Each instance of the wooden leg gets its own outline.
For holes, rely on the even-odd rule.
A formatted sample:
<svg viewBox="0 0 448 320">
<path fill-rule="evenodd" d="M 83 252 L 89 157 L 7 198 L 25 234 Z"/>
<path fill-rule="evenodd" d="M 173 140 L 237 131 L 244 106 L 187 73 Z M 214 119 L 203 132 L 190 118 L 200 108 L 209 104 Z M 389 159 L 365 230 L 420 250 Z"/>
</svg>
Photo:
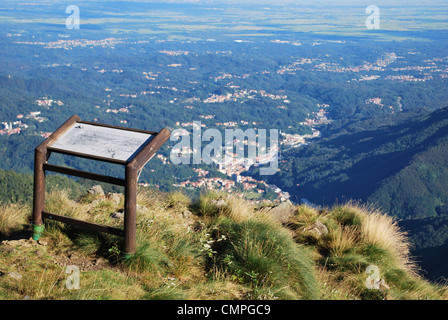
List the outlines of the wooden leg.
<svg viewBox="0 0 448 320">
<path fill-rule="evenodd" d="M 37 241 L 42 233 L 44 226 L 43 228 L 42 212 L 44 208 L 45 196 L 45 173 L 43 169 L 43 166 L 46 161 L 47 154 L 46 153 L 46 149 L 42 148 L 36 148 L 35 152 L 34 175 L 33 207 L 33 239 Z"/>
<path fill-rule="evenodd" d="M 130 255 L 134 253 L 136 249 L 136 216 L 137 194 L 137 170 L 136 170 L 130 166 L 126 166 L 125 177 L 126 182 L 125 191 L 125 205 L 124 228 L 124 249 L 125 255 Z"/>
</svg>

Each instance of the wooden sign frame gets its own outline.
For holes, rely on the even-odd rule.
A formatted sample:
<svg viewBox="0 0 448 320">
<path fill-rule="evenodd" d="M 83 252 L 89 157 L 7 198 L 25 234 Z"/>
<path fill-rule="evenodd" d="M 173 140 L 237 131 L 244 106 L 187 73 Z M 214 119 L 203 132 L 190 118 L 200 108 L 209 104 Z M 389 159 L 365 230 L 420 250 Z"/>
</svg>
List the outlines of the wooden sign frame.
<svg viewBox="0 0 448 320">
<path fill-rule="evenodd" d="M 44 219 L 54 220 L 96 231 L 108 233 L 124 237 L 124 254 L 131 254 L 135 252 L 136 246 L 135 242 L 136 224 L 137 187 L 138 173 L 157 151 L 170 137 L 170 132 L 165 128 L 158 132 L 142 130 L 83 121 L 77 115 L 73 115 L 35 149 L 33 203 L 33 239 L 38 240 L 44 228 Z M 84 221 L 44 211 L 45 193 L 45 171 L 50 171 L 73 176 L 124 186 L 125 190 L 124 221 L 124 230 L 116 228 Z M 107 131 L 113 130 L 117 133 L 121 132 L 130 136 L 140 134 L 140 138 L 149 137 L 134 152 L 126 154 L 121 151 L 121 157 L 116 157 L 80 152 L 76 150 L 76 144 L 71 148 L 67 148 L 59 141 L 65 139 L 65 146 L 70 146 L 68 142 L 70 137 L 69 131 L 76 126 L 90 128 L 94 126 L 100 127 Z M 125 165 L 125 178 L 123 179 L 93 173 L 55 165 L 47 163 L 52 152 L 100 161 Z M 84 145 L 84 141 L 80 141 L 78 146 Z"/>
</svg>

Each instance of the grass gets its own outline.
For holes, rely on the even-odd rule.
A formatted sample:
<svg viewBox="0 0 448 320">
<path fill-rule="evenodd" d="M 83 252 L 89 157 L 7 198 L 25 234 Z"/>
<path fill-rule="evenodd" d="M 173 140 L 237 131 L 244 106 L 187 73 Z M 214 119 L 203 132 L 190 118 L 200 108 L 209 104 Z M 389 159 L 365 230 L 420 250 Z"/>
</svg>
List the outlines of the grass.
<svg viewBox="0 0 448 320">
<path fill-rule="evenodd" d="M 151 300 L 194 299 L 293 299 L 446 299 L 448 295 L 445 286 L 430 283 L 419 276 L 419 271 L 409 252 L 409 241 L 394 219 L 376 209 L 351 202 L 346 204 L 320 210 L 305 206 L 286 207 L 288 220 L 278 218 L 279 212 L 270 215 L 271 208 L 257 207 L 242 199 L 221 193 L 204 193 L 194 201 L 181 192 L 166 194 L 150 189 L 139 189 L 137 203 L 137 249 L 134 255 L 124 258 L 122 251 L 122 238 L 111 235 L 86 231 L 54 221 L 47 221 L 41 245 L 27 238 L 32 208 L 12 203 L 0 206 L 0 240 L 8 240 L 0 243 L 0 299 L 42 299 L 105 300 L 146 299 Z M 89 195 L 76 199 L 71 199 L 69 190 L 54 190 L 46 196 L 46 210 L 75 218 L 118 227 L 122 226 L 122 219 L 113 218 L 113 214 L 123 209 L 123 202 L 117 203 L 108 198 Z M 66 282 L 73 273 L 67 274 L 68 266 L 78 266 L 80 289 L 68 289 Z M 366 284 L 371 266 L 377 267 L 373 283 L 382 283 L 380 289 L 368 289 Z M 326 226 L 321 234 L 312 230 L 317 223 Z M 20 279 L 10 276 L 11 272 L 20 274 Z"/>
<path fill-rule="evenodd" d="M 306 249 L 295 244 L 292 235 L 285 229 L 267 220 L 250 219 L 241 223 L 236 223 L 229 218 L 220 219 L 215 226 L 215 233 L 220 236 L 216 241 L 216 258 L 214 257 L 213 266 L 227 273 L 229 278 L 253 289 L 252 296 L 256 298 L 265 295 L 268 290 L 270 298 L 296 299 L 314 299 L 319 297 L 316 279 L 314 273 L 314 265 Z M 221 243 L 217 241 L 224 239 Z"/>
<path fill-rule="evenodd" d="M 0 205 L 0 234 L 6 236 L 10 235 L 13 232 L 22 229 L 27 222 L 27 218 L 29 210 L 27 206 L 18 204 L 11 204 L 7 205 Z"/>
</svg>

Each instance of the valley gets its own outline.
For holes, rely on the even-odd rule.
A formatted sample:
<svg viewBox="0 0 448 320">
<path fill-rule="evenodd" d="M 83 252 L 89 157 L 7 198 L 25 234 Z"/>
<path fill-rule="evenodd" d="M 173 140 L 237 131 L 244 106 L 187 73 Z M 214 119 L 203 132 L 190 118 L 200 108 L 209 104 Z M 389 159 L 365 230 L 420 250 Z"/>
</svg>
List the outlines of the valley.
<svg viewBox="0 0 448 320">
<path fill-rule="evenodd" d="M 15 181 L 12 172 L 23 175 L 23 184 L 29 183 L 33 165 L 33 149 L 71 115 L 78 114 L 83 120 L 156 131 L 166 127 L 177 137 L 194 133 L 195 123 L 200 123 L 200 130 L 218 130 L 224 137 L 226 130 L 278 130 L 278 142 L 264 158 L 264 162 L 278 161 L 278 169 L 274 175 L 260 175 L 260 152 L 248 162 L 241 161 L 224 169 L 223 162 L 187 164 L 174 164 L 171 157 L 176 141 L 169 141 L 143 170 L 139 183 L 142 188 L 153 188 L 168 192 L 181 191 L 195 198 L 207 191 L 217 191 L 247 199 L 253 205 L 277 205 L 285 202 L 302 203 L 303 199 L 320 208 L 351 200 L 375 205 L 402 221 L 414 237 L 416 252 L 446 245 L 444 230 L 421 229 L 417 222 L 444 220 L 448 213 L 447 159 L 448 53 L 447 21 L 443 15 L 446 5 L 442 0 L 426 6 L 382 3 L 382 30 L 366 30 L 365 25 L 365 6 L 355 3 L 306 7 L 297 3 L 285 11 L 285 4 L 248 3 L 236 10 L 233 0 L 213 7 L 210 3 L 139 3 L 139 9 L 125 1 L 108 1 L 96 6 L 87 2 L 80 4 L 81 24 L 79 29 L 66 29 L 66 2 L 25 3 L 19 5 L 12 1 L 4 1 L 0 6 L 0 166 L 5 181 Z M 90 161 L 75 161 L 64 155 L 52 159 L 58 164 L 120 177 L 125 173 L 115 166 L 98 166 Z M 31 201 L 29 186 L 21 193 L 2 191 L 2 202 Z M 437 234 L 435 244 L 422 244 L 420 240 L 426 234 Z M 203 149 L 183 148 L 175 152 L 190 157 Z M 243 138 L 243 154 L 249 153 L 249 139 Z M 88 182 L 59 180 L 63 184 L 81 183 L 84 187 Z M 443 270 L 431 277 L 446 275 Z"/>
</svg>

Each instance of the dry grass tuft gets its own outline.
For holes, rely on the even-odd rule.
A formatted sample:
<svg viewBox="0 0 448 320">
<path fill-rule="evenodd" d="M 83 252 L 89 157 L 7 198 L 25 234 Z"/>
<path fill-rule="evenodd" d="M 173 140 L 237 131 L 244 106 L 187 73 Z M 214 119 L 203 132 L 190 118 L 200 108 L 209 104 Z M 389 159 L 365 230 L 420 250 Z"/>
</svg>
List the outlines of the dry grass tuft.
<svg viewBox="0 0 448 320">
<path fill-rule="evenodd" d="M 230 218 L 236 222 L 243 222 L 248 220 L 254 218 L 256 214 L 253 206 L 248 202 L 238 197 L 232 196 L 227 196 L 226 200 L 229 210 L 228 214 L 229 218 Z"/>
<path fill-rule="evenodd" d="M 343 227 L 334 230 L 330 235 L 329 248 L 334 255 L 340 256 L 353 248 L 359 240 L 360 236 L 359 232 L 357 228 L 349 227 Z"/>
<path fill-rule="evenodd" d="M 29 207 L 23 205 L 17 204 L 9 204 L 0 206 L 0 234 L 4 236 L 8 236 L 14 231 L 21 229 L 27 223 L 28 217 L 30 217 L 31 212 Z"/>
<path fill-rule="evenodd" d="M 396 262 L 399 267 L 405 270 L 414 276 L 418 276 L 418 267 L 412 259 L 410 253 L 411 243 L 410 243 L 406 232 L 402 231 L 398 225 L 397 221 L 393 218 L 382 212 L 377 208 L 373 206 L 363 206 L 353 203 L 348 203 L 346 206 L 356 211 L 362 221 L 360 230 L 363 242 L 380 247 L 392 253 L 392 256 L 396 258 Z"/>
</svg>

